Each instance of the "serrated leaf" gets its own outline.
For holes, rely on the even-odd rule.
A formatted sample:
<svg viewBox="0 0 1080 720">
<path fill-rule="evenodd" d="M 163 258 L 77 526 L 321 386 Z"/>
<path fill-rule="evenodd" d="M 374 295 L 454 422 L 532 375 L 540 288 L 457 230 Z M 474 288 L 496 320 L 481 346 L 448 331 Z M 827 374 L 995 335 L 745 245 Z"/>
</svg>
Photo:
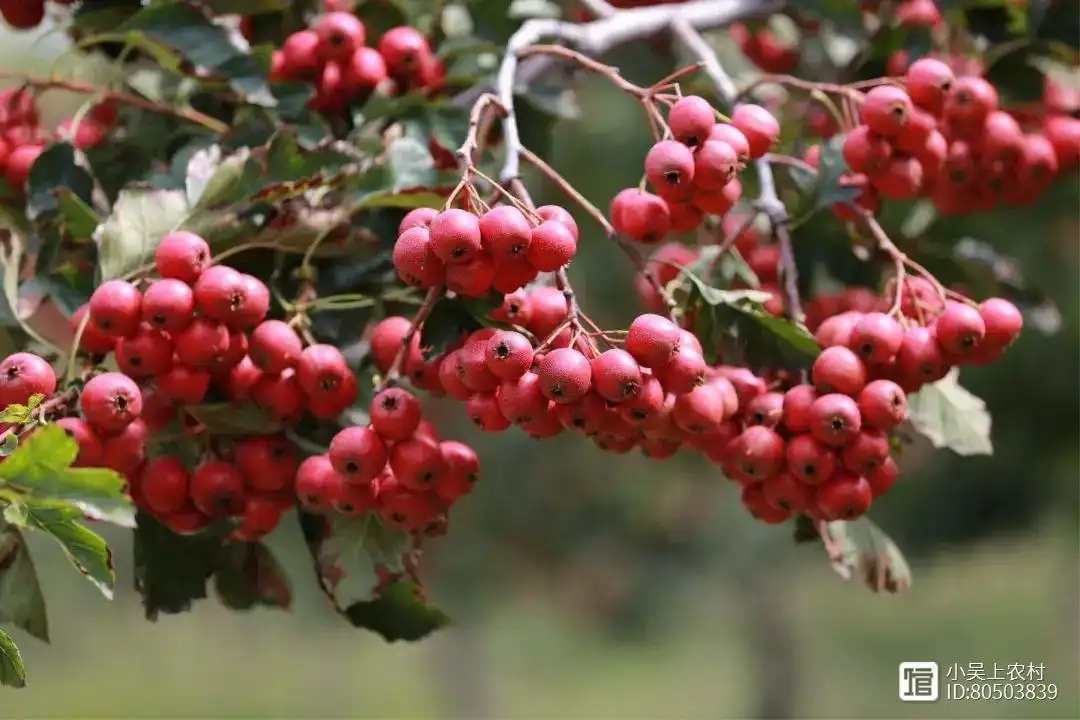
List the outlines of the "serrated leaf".
<svg viewBox="0 0 1080 720">
<path fill-rule="evenodd" d="M 230 609 L 244 611 L 260 606 L 289 610 L 292 604 L 292 593 L 289 581 L 283 569 L 268 548 L 261 543 L 231 542 L 225 545 L 214 576 L 215 590 L 224 605 Z"/>
<path fill-rule="evenodd" d="M 217 568 L 222 544 L 222 536 L 208 528 L 195 535 L 177 535 L 148 514 L 139 512 L 135 534 L 134 549 L 135 587 L 142 597 L 145 614 L 150 621 L 156 620 L 161 613 L 176 614 L 190 610 L 194 601 L 207 598 L 207 584 Z"/>
<path fill-rule="evenodd" d="M 112 551 L 102 537 L 80 523 L 83 513 L 74 506 L 57 503 L 46 503 L 30 501 L 26 505 L 26 515 L 28 526 L 48 533 L 60 544 L 68 558 L 80 573 L 86 576 L 107 598 L 112 599 L 115 580 L 115 571 Z"/>
<path fill-rule="evenodd" d="M 959 370 L 954 367 L 945 378 L 933 384 L 924 386 L 917 392 L 908 396 L 909 419 L 916 431 L 928 438 L 935 447 L 950 449 L 960 455 L 993 455 L 993 448 L 991 438 L 991 418 L 984 401 L 971 393 L 959 384 Z"/>
<path fill-rule="evenodd" d="M 5 520 L 0 519 L 0 623 L 9 623 L 27 632 L 35 638 L 49 642 L 49 633 L 45 601 L 33 563 L 21 532 Z"/>
<path fill-rule="evenodd" d="M 208 431 L 216 435 L 258 435 L 276 433 L 284 427 L 281 423 L 250 402 L 216 403 L 186 407 L 185 411 L 207 428 Z"/>
<path fill-rule="evenodd" d="M 485 326 L 462 300 L 443 297 L 437 301 L 421 329 L 420 344 L 424 359 L 429 360 L 445 352 L 449 346 L 461 339 L 465 335 Z"/>
<path fill-rule="evenodd" d="M 94 234 L 99 247 L 99 269 L 102 281 L 118 278 L 148 263 L 162 237 L 177 228 L 187 216 L 190 209 L 185 191 L 133 187 L 122 191 L 110 215 Z"/>
<path fill-rule="evenodd" d="M 62 190 L 71 191 L 89 205 L 94 182 L 87 171 L 75 163 L 75 149 L 71 144 L 64 142 L 51 144 L 35 161 L 30 170 L 27 182 L 27 207 L 30 218 L 35 220 L 60 209 L 58 192 Z"/>
<path fill-rule="evenodd" d="M 25 687 L 26 683 L 25 669 L 21 655 L 14 641 L 7 633 L 0 629 L 0 685 L 16 688 Z"/>
<path fill-rule="evenodd" d="M 31 420 L 31 408 L 26 405 L 16 403 L 10 405 L 0 412 L 0 423 L 23 425 Z"/>
<path fill-rule="evenodd" d="M 450 624 L 450 618 L 439 609 L 423 601 L 419 596 L 419 589 L 413 582 L 397 581 L 381 587 L 374 600 L 356 602 L 346 609 L 346 615 L 353 625 L 374 631 L 390 643 L 400 640 L 412 642 L 422 639 L 431 633 Z"/>
<path fill-rule="evenodd" d="M 910 587 L 912 580 L 911 570 L 903 554 L 889 536 L 866 517 L 853 521 L 837 521 L 827 523 L 822 538 L 834 569 L 844 580 L 861 579 L 874 593 L 883 590 L 892 593 L 900 592 Z"/>
<path fill-rule="evenodd" d="M 315 556 L 317 572 L 338 606 L 343 608 L 362 600 L 370 600 L 379 581 L 375 566 L 383 566 L 392 572 L 399 572 L 410 541 L 408 534 L 385 526 L 374 512 L 357 517 L 349 517 L 335 514 L 329 518 L 327 535 L 317 547 Z"/>
<path fill-rule="evenodd" d="M 0 479 L 24 492 L 28 497 L 45 500 L 61 500 L 98 509 L 103 516 L 116 512 L 120 513 L 129 512 L 132 506 L 130 498 L 125 494 L 126 483 L 123 477 L 112 470 L 101 468 L 70 468 L 78 453 L 78 444 L 58 425 L 48 425 L 39 428 L 21 442 L 19 448 L 0 464 Z"/>
</svg>

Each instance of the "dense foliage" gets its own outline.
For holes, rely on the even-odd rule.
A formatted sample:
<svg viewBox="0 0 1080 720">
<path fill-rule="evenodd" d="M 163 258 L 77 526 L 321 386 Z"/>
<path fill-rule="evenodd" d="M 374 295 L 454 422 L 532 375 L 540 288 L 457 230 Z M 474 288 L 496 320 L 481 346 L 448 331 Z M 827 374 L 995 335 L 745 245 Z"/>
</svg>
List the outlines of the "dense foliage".
<svg viewBox="0 0 1080 720">
<path fill-rule="evenodd" d="M 4 293 L 0 456 L 0 620 L 47 640 L 45 604 L 22 531 L 52 534 L 77 569 L 110 597 L 115 580 L 111 551 L 88 523 L 113 522 L 135 532 L 135 581 L 148 617 L 184 611 L 213 589 L 228 608 L 290 607 L 290 582 L 262 540 L 283 522 L 299 521 L 319 584 L 337 613 L 389 640 L 421 638 L 449 621 L 428 599 L 421 577 L 423 548 L 451 529 L 453 510 L 482 478 L 481 457 L 425 420 L 422 395 L 459 399 L 468 419 L 486 433 L 522 432 L 537 440 L 575 432 L 610 454 L 639 451 L 659 463 L 681 452 L 700 453 L 738 487 L 745 510 L 764 524 L 792 524 L 796 540 L 822 542 L 837 572 L 888 592 L 907 588 L 911 576 L 899 548 L 865 516 L 899 481 L 895 458 L 913 431 L 961 455 L 991 454 L 989 414 L 959 383 L 960 367 L 994 363 L 1028 326 L 1046 333 L 1045 300 L 1019 280 L 1008 259 L 970 245 L 928 254 L 919 237 L 938 215 L 963 216 L 1009 205 L 1030 207 L 1080 161 L 1080 101 L 1074 12 L 1062 1 L 819 3 L 725 0 L 654 3 L 380 0 L 317 3 L 283 0 L 0 2 L 10 27 L 33 28 L 49 14 L 73 39 L 72 53 L 102 54 L 112 72 L 98 84 L 61 77 L 22 77 L 0 95 Z M 596 208 L 544 159 L 551 122 L 573 119 L 575 75 L 568 68 L 600 75 L 638 104 L 655 142 L 607 208 Z M 598 225 L 637 274 L 625 296 L 642 310 L 625 329 L 602 328 L 578 300 L 566 271 L 584 234 L 575 215 Z M 646 38 L 674 59 L 641 86 L 602 61 L 608 50 Z M 58 128 L 41 127 L 37 97 L 53 88 L 82 93 L 86 103 Z M 71 334 L 58 346 L 23 309 L 27 297 L 45 297 L 70 318 Z M 21 687 L 26 677 L 15 643 L 0 629 L 0 681 Z M 717 37 L 732 42 L 759 72 L 733 78 L 715 52 Z M 563 204 L 534 205 L 521 165 L 564 193 Z M 811 232 L 823 217 L 844 228 L 843 243 L 821 242 Z M 906 211 L 902 227 L 886 229 L 885 209 Z"/>
</svg>

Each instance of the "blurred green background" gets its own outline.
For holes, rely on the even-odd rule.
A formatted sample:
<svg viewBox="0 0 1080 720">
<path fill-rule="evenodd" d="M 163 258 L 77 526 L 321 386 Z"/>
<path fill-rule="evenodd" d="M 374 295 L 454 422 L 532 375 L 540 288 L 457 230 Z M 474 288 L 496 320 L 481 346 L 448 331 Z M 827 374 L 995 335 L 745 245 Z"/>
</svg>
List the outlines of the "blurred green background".
<svg viewBox="0 0 1080 720">
<path fill-rule="evenodd" d="M 0 694 L 0 717 L 704 718 L 709 717 L 1080 717 L 1080 587 L 1078 529 L 1078 190 L 1075 176 L 1060 183 L 1037 207 L 936 223 L 930 234 L 937 241 L 973 236 L 1021 259 L 1030 279 L 1057 301 L 1064 327 L 1052 338 L 1031 331 L 991 368 L 964 370 L 963 383 L 987 401 L 994 418 L 995 457 L 962 458 L 917 444 L 904 452 L 902 480 L 872 515 L 910 555 L 915 584 L 904 594 L 876 596 L 859 583 L 845 584 L 831 572 L 820 545 L 793 546 L 788 528 L 760 527 L 742 511 L 736 490 L 698 457 L 657 464 L 636 455 L 606 456 L 577 436 L 536 443 L 515 432 L 480 438 L 456 406 L 431 406 L 443 434 L 476 443 L 484 462 L 483 482 L 452 519 L 452 532 L 429 552 L 430 595 L 457 624 L 419 645 L 390 644 L 350 628 L 329 611 L 317 589 L 296 528 L 288 522 L 271 541 L 294 581 L 295 611 L 231 614 L 209 599 L 188 614 L 146 623 L 132 589 L 130 533 L 111 531 L 122 585 L 110 604 L 71 569 L 48 538 L 30 538 L 49 607 L 53 644 L 47 646 L 15 631 L 29 671 L 29 688 Z M 582 94 L 583 118 L 556 128 L 551 158 L 570 180 L 599 206 L 638 175 L 649 140 L 646 125 L 630 101 L 592 82 Z M 1042 663 L 1060 695 L 1054 702 L 904 703 L 897 699 L 897 663 L 921 660 L 950 664 Z M 590 227 L 570 273 L 586 307 L 602 324 L 625 325 L 634 310 L 627 301 L 632 268 Z M 0 68 L 46 71 L 65 46 L 61 34 L 18 34 L 0 26 Z M 660 76 L 644 47 L 619 61 L 626 73 L 651 82 Z M 46 98 L 46 122 L 57 122 L 78 107 L 74 100 L 52 92 Z M 795 241 L 812 245 L 819 230 L 809 227 Z M 550 187 L 537 200 L 556 200 Z"/>
</svg>

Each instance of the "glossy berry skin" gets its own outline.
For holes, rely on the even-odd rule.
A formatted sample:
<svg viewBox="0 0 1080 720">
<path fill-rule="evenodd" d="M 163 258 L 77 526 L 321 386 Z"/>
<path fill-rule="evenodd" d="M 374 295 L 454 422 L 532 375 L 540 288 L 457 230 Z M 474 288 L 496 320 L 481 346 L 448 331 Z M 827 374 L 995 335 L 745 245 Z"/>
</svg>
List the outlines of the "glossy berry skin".
<svg viewBox="0 0 1080 720">
<path fill-rule="evenodd" d="M 233 460 L 249 488 L 260 492 L 273 493 L 281 491 L 291 486 L 298 467 L 298 462 L 295 451 L 290 443 L 281 435 L 247 437 L 237 444 L 234 450 Z"/>
<path fill-rule="evenodd" d="M 625 343 L 625 348 L 641 366 L 651 368 L 662 367 L 672 360 L 679 346 L 680 338 L 679 328 L 667 318 L 653 314 L 644 314 L 635 318 L 629 328 Z"/>
<path fill-rule="evenodd" d="M 762 483 L 762 492 L 767 503 L 776 509 L 791 512 L 803 512 L 814 503 L 814 492 L 811 487 L 801 482 L 788 472 L 780 472 Z"/>
<path fill-rule="evenodd" d="M 823 394 L 830 393 L 839 393 L 855 397 L 866 384 L 867 376 L 866 367 L 856 354 L 848 348 L 840 346 L 832 346 L 822 351 L 813 364 L 811 372 L 811 378 L 818 391 Z"/>
<path fill-rule="evenodd" d="M 544 395 L 549 399 L 559 403 L 571 403 L 583 397 L 590 390 L 592 379 L 592 369 L 589 360 L 577 350 L 569 348 L 558 348 L 548 353 L 540 362 L 537 371 Z"/>
<path fill-rule="evenodd" d="M 502 382 L 496 393 L 496 401 L 500 414 L 512 423 L 527 423 L 536 421 L 546 414 L 549 402 L 543 393 L 539 375 L 528 371 L 520 377 Z"/>
<path fill-rule="evenodd" d="M 775 431 L 763 426 L 753 426 L 746 429 L 729 443 L 727 449 L 728 459 L 724 466 L 725 472 L 731 479 L 743 484 L 751 484 L 764 481 L 778 473 L 783 466 L 785 455 L 785 442 Z"/>
<path fill-rule="evenodd" d="M 679 346 L 674 356 L 666 365 L 653 369 L 654 376 L 659 380 L 665 391 L 677 395 L 689 392 L 704 382 L 707 366 L 700 351 L 681 339 Z"/>
<path fill-rule="evenodd" d="M 687 146 L 692 147 L 702 144 L 707 140 L 716 122 L 715 110 L 707 100 L 699 96 L 684 96 L 673 104 L 668 115 L 668 125 L 673 135 L 677 141 Z"/>
<path fill-rule="evenodd" d="M 303 349 L 297 362 L 297 376 L 300 386 L 309 397 L 337 398 L 347 386 L 353 375 L 344 356 L 338 348 L 325 344 L 315 344 Z M 295 346 L 290 343 L 290 348 Z"/>
<path fill-rule="evenodd" d="M 512 206 L 498 206 L 490 210 L 480 217 L 479 224 L 483 245 L 488 248 L 496 262 L 518 257 L 523 257 L 531 242 L 532 226 L 520 210 Z"/>
<path fill-rule="evenodd" d="M 434 489 L 441 474 L 447 469 L 439 444 L 426 438 L 413 437 L 394 444 L 390 453 L 389 464 L 394 476 L 400 485 L 411 490 L 426 491 Z"/>
<path fill-rule="evenodd" d="M 335 471 L 327 454 L 309 456 L 300 464 L 295 475 L 294 490 L 300 505 L 307 511 L 320 513 L 328 511 L 334 498 L 339 494 L 345 483 L 343 477 Z"/>
<path fill-rule="evenodd" d="M 284 510 L 282 504 L 273 497 L 264 495 L 249 495 L 245 498 L 243 509 L 240 515 L 240 523 L 234 532 L 236 537 L 249 541 L 256 541 L 272 532 L 277 526 L 281 519 Z"/>
<path fill-rule="evenodd" d="M 950 67 L 940 60 L 933 58 L 920 58 L 909 66 L 906 73 L 906 90 L 915 104 L 935 114 L 939 114 L 944 108 L 947 97 L 956 79 L 955 75 Z"/>
<path fill-rule="evenodd" d="M 591 360 L 592 386 L 599 395 L 610 402 L 619 403 L 631 398 L 639 391 L 642 381 L 641 370 L 636 360 L 625 350 L 614 348 L 606 351 Z"/>
<path fill-rule="evenodd" d="M 694 155 L 694 170 L 693 177 L 695 187 L 705 190 L 719 190 L 733 180 L 738 170 L 739 164 L 738 155 L 732 146 L 725 142 L 714 140 L 709 140 L 702 144 Z"/>
<path fill-rule="evenodd" d="M 84 417 L 96 431 L 108 435 L 119 433 L 142 414 L 142 395 L 137 385 L 127 375 L 109 372 L 93 377 L 84 386 L 80 396 L 80 406 Z"/>
<path fill-rule="evenodd" d="M 145 377 L 166 373 L 173 365 L 173 343 L 168 335 L 144 323 L 137 332 L 130 337 L 122 339 L 116 346 L 115 357 L 118 365 L 122 371 L 133 377 Z"/>
<path fill-rule="evenodd" d="M 671 140 L 663 140 L 653 145 L 645 157 L 644 164 L 646 176 L 656 192 L 662 197 L 675 198 L 685 196 L 690 190 L 694 179 L 695 159 L 693 154 L 685 144 Z"/>
<path fill-rule="evenodd" d="M 208 243 L 201 237 L 186 231 L 176 231 L 163 237 L 155 252 L 155 266 L 158 274 L 163 278 L 173 278 L 193 285 L 203 271 L 210 265 L 211 253 Z"/>
<path fill-rule="evenodd" d="M 391 29 L 382 35 L 378 44 L 378 50 L 384 59 L 391 74 L 396 76 L 411 75 L 417 71 L 423 58 L 431 53 L 430 47 L 424 35 L 414 28 L 409 26 L 400 26 Z"/>
<path fill-rule="evenodd" d="M 388 457 L 386 446 L 373 429 L 361 426 L 352 426 L 344 429 L 336 434 L 330 443 L 329 456 L 335 470 L 343 476 L 348 483 L 364 483 L 372 480 L 385 470 Z"/>
<path fill-rule="evenodd" d="M 882 431 L 870 428 L 864 428 L 851 442 L 842 449 L 841 458 L 843 465 L 852 472 L 865 476 L 880 467 L 889 456 L 890 449 L 888 437 Z"/>
<path fill-rule="evenodd" d="M 192 502 L 199 511 L 209 517 L 223 517 L 242 513 L 244 506 L 244 480 L 238 469 L 230 463 L 218 460 L 211 460 L 198 467 L 190 477 L 190 491 Z"/>
<path fill-rule="evenodd" d="M 442 500 L 448 503 L 453 503 L 469 492 L 477 482 L 480 472 L 480 461 L 475 451 L 465 444 L 455 441 L 442 441 L 439 445 L 445 466 L 445 470 L 437 477 L 435 491 Z"/>
<path fill-rule="evenodd" d="M 810 431 L 819 441 L 831 447 L 841 447 L 855 437 L 861 429 L 862 419 L 855 401 L 850 397 L 836 393 L 823 395 L 813 402 L 809 410 Z"/>
<path fill-rule="evenodd" d="M 524 335 L 513 331 L 499 331 L 486 343 L 485 354 L 485 363 L 489 371 L 501 380 L 513 380 L 525 374 L 533 364 L 534 354 L 532 345 Z"/>
<path fill-rule="evenodd" d="M 100 467 L 104 460 L 103 444 L 94 429 L 83 419 L 75 417 L 65 417 L 57 420 L 55 424 L 63 429 L 68 436 L 75 440 L 78 445 L 78 453 L 72 467 Z"/>
<path fill-rule="evenodd" d="M 672 415 L 677 426 L 686 432 L 696 434 L 706 434 L 714 430 L 730 415 L 725 400 L 724 387 L 718 383 L 727 383 L 730 393 L 734 396 L 734 390 L 726 379 L 721 378 L 714 382 L 703 384 L 684 394 L 677 396 Z"/>
<path fill-rule="evenodd" d="M 908 122 L 913 108 L 912 100 L 903 89 L 890 85 L 882 85 L 873 88 L 866 93 L 861 110 L 862 120 L 872 131 L 886 137 L 898 136 Z"/>
<path fill-rule="evenodd" d="M 40 394 L 48 398 L 55 392 L 57 384 L 55 373 L 50 365 L 42 358 L 31 353 L 21 352 L 9 356 L 0 363 L 0 407 L 5 408 L 13 404 L 26 404 L 32 395 Z"/>
<path fill-rule="evenodd" d="M 181 280 L 169 278 L 162 278 L 154 282 L 143 294 L 141 307 L 143 321 L 160 330 L 172 333 L 180 332 L 189 326 L 194 316 L 195 304 L 194 292 L 190 286 Z"/>
<path fill-rule="evenodd" d="M 815 495 L 815 505 L 824 518 L 831 521 L 840 520 L 853 520 L 863 515 L 870 507 L 873 497 L 872 489 L 865 478 L 852 474 L 842 473 L 817 488 Z"/>
<path fill-rule="evenodd" d="M 985 337 L 986 327 L 981 315 L 977 309 L 965 303 L 949 301 L 944 311 L 935 321 L 934 330 L 937 341 L 947 353 L 960 356 L 975 349 Z"/>
<path fill-rule="evenodd" d="M 434 493 L 412 491 L 402 485 L 394 477 L 378 482 L 376 500 L 380 516 L 389 526 L 406 531 L 413 531 L 421 529 L 440 515 L 440 506 Z"/>
<path fill-rule="evenodd" d="M 847 345 L 868 365 L 884 365 L 892 362 L 899 351 L 903 340 L 903 329 L 897 321 L 884 313 L 872 312 L 864 315 L 853 325 Z"/>
<path fill-rule="evenodd" d="M 167 456 L 150 461 L 142 471 L 139 486 L 142 497 L 148 508 L 159 517 L 179 512 L 185 508 L 191 500 L 190 489 L 190 479 L 187 470 L 179 459 Z"/>
<path fill-rule="evenodd" d="M 412 393 L 400 388 L 391 387 L 381 391 L 374 396 L 369 406 L 369 416 L 372 427 L 381 438 L 390 441 L 405 440 L 416 432 L 422 418 L 422 411 L 419 401 Z"/>
<path fill-rule="evenodd" d="M 731 124 L 745 136 L 749 145 L 749 155 L 751 159 L 760 158 L 770 150 L 780 136 L 780 126 L 775 117 L 764 108 L 758 105 L 746 104 L 736 107 L 731 117 Z"/>
<path fill-rule="evenodd" d="M 366 35 L 364 26 L 360 19 L 348 12 L 329 12 L 323 16 L 315 27 L 315 31 L 318 38 L 318 55 L 325 60 L 342 61 L 347 59 L 359 48 L 364 45 Z"/>
<path fill-rule="evenodd" d="M 117 338 L 98 329 L 91 321 L 87 320 L 84 327 L 83 322 L 89 312 L 89 304 L 84 304 L 79 307 L 72 317 L 69 325 L 73 334 L 82 326 L 82 333 L 79 339 L 79 348 L 86 352 L 100 355 L 112 352 L 117 343 Z"/>
<path fill-rule="evenodd" d="M 809 434 L 800 434 L 791 439 L 786 445 L 786 459 L 788 471 L 794 475 L 800 482 L 811 486 L 820 484 L 828 480 L 834 473 L 838 464 L 838 460 L 834 451 Z"/>
<path fill-rule="evenodd" d="M 900 350 L 897 355 L 895 366 L 906 385 L 916 389 L 923 384 L 935 382 L 946 375 L 950 366 L 932 331 L 922 327 L 912 327 L 905 332 Z"/>
<path fill-rule="evenodd" d="M 296 332 L 283 321 L 269 320 L 259 324 L 251 334 L 249 353 L 252 360 L 259 368 L 268 373 L 278 373 L 297 366 L 303 351 L 303 344 Z"/>
<path fill-rule="evenodd" d="M 984 323 L 985 331 L 982 345 L 996 349 L 1008 347 L 1018 336 L 1023 326 L 1023 317 L 1015 305 L 1008 301 L 1000 298 L 991 298 L 979 304 L 978 311 Z"/>
<path fill-rule="evenodd" d="M 750 144 L 746 135 L 739 129 L 732 125 L 721 123 L 716 123 L 710 132 L 708 139 L 723 142 L 730 146 L 735 150 L 740 166 L 745 165 L 750 159 Z"/>
<path fill-rule="evenodd" d="M 907 417 L 908 407 L 906 396 L 902 388 L 894 382 L 884 379 L 878 379 L 867 384 L 860 393 L 858 397 L 858 403 L 860 414 L 865 425 L 883 430 L 889 429 L 896 426 Z"/>
<path fill-rule="evenodd" d="M 506 430 L 512 425 L 511 421 L 504 416 L 499 407 L 496 392 L 476 392 L 469 397 L 466 404 L 466 412 L 471 422 L 481 431 L 489 433 L 498 433 Z"/>
<path fill-rule="evenodd" d="M 138 328 L 141 321 L 141 313 L 142 295 L 135 286 L 125 280 L 110 280 L 98 287 L 91 296 L 89 303 L 90 319 L 99 330 L 114 337 L 125 337 L 134 333 Z"/>
<path fill-rule="evenodd" d="M 573 233 L 567 225 L 558 221 L 545 221 L 531 230 L 530 240 L 525 255 L 530 265 L 541 272 L 554 272 L 569 262 L 576 254 L 577 242 Z"/>
<path fill-rule="evenodd" d="M 436 256 L 445 263 L 466 263 L 478 254 L 482 247 L 482 237 L 479 220 L 475 215 L 460 209 L 452 208 L 441 212 L 431 222 L 430 231 L 431 247 Z"/>
<path fill-rule="evenodd" d="M 580 239 L 578 226 L 571 213 L 561 206 L 557 205 L 543 205 L 536 209 L 537 216 L 543 221 L 554 221 L 559 222 L 566 226 L 571 232 L 576 243 Z"/>
<path fill-rule="evenodd" d="M 208 368 L 220 362 L 228 354 L 230 339 L 228 329 L 221 323 L 198 316 L 186 329 L 176 335 L 174 345 L 177 357 L 182 363 L 195 368 Z"/>
<path fill-rule="evenodd" d="M 430 288 L 444 281 L 446 272 L 443 262 L 434 251 L 430 231 L 424 227 L 410 227 L 399 235 L 392 252 L 392 261 L 396 271 L 405 283 L 415 287 Z"/>
<path fill-rule="evenodd" d="M 630 188 L 619 192 L 613 199 L 609 211 L 610 220 L 617 233 L 641 243 L 652 244 L 661 242 L 671 229 L 670 212 L 666 203 L 657 195 L 634 188 Z"/>
<path fill-rule="evenodd" d="M 374 481 L 361 483 L 341 483 L 331 501 L 333 510 L 342 515 L 349 516 L 357 516 L 362 515 L 376 508 Z"/>
<path fill-rule="evenodd" d="M 168 372 L 155 378 L 155 383 L 159 392 L 176 406 L 195 405 L 201 402 L 208 392 L 211 378 L 207 371 L 189 367 L 183 364 L 175 363 Z"/>
<path fill-rule="evenodd" d="M 775 429 L 783 421 L 785 394 L 777 392 L 766 392 L 752 399 L 743 410 L 746 423 L 750 425 L 763 425 Z"/>
<path fill-rule="evenodd" d="M 819 395 L 812 385 L 802 384 L 791 388 L 784 394 L 783 411 L 783 424 L 789 431 L 797 433 L 809 432 L 810 426 L 809 408 Z"/>
</svg>

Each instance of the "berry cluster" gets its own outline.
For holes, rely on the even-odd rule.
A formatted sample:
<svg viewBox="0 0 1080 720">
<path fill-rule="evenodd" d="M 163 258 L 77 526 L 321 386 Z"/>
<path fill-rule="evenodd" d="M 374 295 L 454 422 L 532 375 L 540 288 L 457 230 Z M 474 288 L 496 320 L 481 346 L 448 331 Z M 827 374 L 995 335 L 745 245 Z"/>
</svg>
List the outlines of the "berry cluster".
<svg viewBox="0 0 1080 720">
<path fill-rule="evenodd" d="M 645 244 L 658 244 L 671 232 L 686 233 L 698 227 L 706 215 L 724 216 L 741 197 L 742 186 L 736 175 L 748 162 L 766 154 L 780 136 L 779 123 L 768 111 L 757 105 L 741 105 L 736 108 L 729 123 L 717 122 L 717 113 L 707 100 L 698 96 L 686 96 L 672 103 L 667 120 L 669 137 L 656 142 L 645 157 L 645 177 L 654 192 L 639 188 L 626 188 L 615 195 L 609 209 L 610 222 L 618 234 Z"/>
<path fill-rule="evenodd" d="M 395 90 L 401 92 L 438 89 L 443 82 L 445 71 L 442 63 L 433 52 L 426 37 L 414 27 L 401 26 L 390 29 L 381 36 L 376 47 L 366 46 L 367 34 L 364 22 L 348 11 L 330 11 L 321 16 L 314 28 L 301 30 L 289 36 L 281 48 L 272 54 L 271 78 L 277 80 L 304 80 L 314 84 L 316 91 L 309 103 L 311 109 L 324 113 L 338 113 L 351 103 L 364 101 L 377 87 L 386 86 L 391 79 Z"/>
<path fill-rule="evenodd" d="M 0 14 L 7 25 L 14 29 L 21 30 L 31 30 L 41 24 L 45 17 L 46 5 L 45 0 L 0 0 Z M 76 0 L 51 0 L 57 5 L 69 6 L 75 4 Z"/>
<path fill-rule="evenodd" d="M 69 140 L 76 148 L 83 149 L 100 146 L 104 141 L 117 120 L 117 108 L 115 103 L 107 101 L 94 105 L 75 128 L 71 120 L 65 121 L 52 133 L 39 126 L 39 111 L 34 94 L 25 88 L 11 88 L 0 91 L 0 171 L 13 189 L 20 191 L 24 189 L 31 167 L 44 150 L 49 142 L 55 140 Z"/>
<path fill-rule="evenodd" d="M 798 65 L 799 55 L 796 49 L 783 46 L 766 25 L 753 29 L 742 23 L 733 23 L 727 28 L 731 38 L 749 60 L 766 73 L 783 74 L 793 71 Z"/>
<path fill-rule="evenodd" d="M 903 87 L 881 84 L 862 95 L 861 123 L 846 135 L 841 151 L 851 172 L 842 182 L 861 191 L 855 203 L 865 210 L 877 213 L 881 198 L 895 199 L 930 198 L 941 213 L 948 214 L 988 211 L 1000 204 L 1032 204 L 1049 186 L 1060 170 L 1075 164 L 1080 148 L 1076 143 L 1080 120 L 1063 116 L 1048 119 L 1042 131 L 1026 132 L 1012 114 L 998 107 L 998 92 L 986 79 L 976 76 L 956 76 L 948 63 L 930 57 L 918 59 L 906 70 Z M 850 207 L 838 206 L 834 209 L 843 220 L 854 217 Z M 819 147 L 812 146 L 805 160 L 816 167 Z"/>
<path fill-rule="evenodd" d="M 418 208 L 410 212 L 400 224 L 392 256 L 394 266 L 402 280 L 408 285 L 423 288 L 433 288 L 444 284 L 449 290 L 467 297 L 482 297 L 493 289 L 501 293 L 511 293 L 533 281 L 540 272 L 555 272 L 569 262 L 576 254 L 579 232 L 573 217 L 562 207 L 553 205 L 543 206 L 527 213 L 514 206 L 495 206 L 479 216 L 462 209 L 452 208 L 439 212 L 431 208 Z"/>
</svg>

